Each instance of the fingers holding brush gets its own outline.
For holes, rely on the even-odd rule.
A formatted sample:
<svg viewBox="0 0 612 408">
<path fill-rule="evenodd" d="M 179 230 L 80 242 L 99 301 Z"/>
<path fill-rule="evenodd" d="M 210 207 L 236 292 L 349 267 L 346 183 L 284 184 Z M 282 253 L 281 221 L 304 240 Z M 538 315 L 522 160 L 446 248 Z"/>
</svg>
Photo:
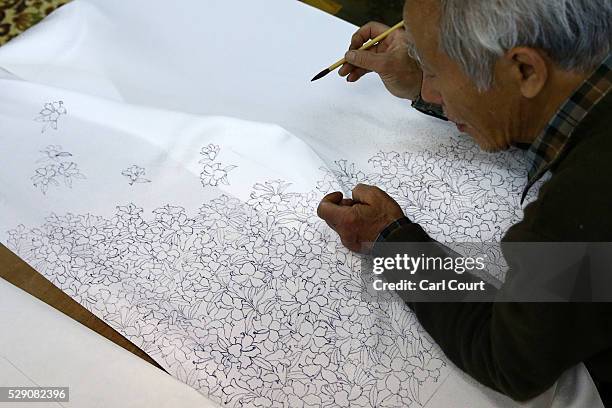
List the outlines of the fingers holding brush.
<svg viewBox="0 0 612 408">
<path fill-rule="evenodd" d="M 322 78 L 331 72 L 341 67 L 340 75 L 344 76 L 349 75 L 349 81 L 353 81 L 358 79 L 366 73 L 370 71 L 375 71 L 382 77 L 384 71 L 389 68 L 389 58 L 386 57 L 394 47 L 397 50 L 399 45 L 405 37 L 404 22 L 401 21 L 391 28 L 380 23 L 371 22 L 359 29 L 353 36 L 351 43 L 350 48 L 345 57 L 336 62 L 313 77 L 312 82 Z"/>
<path fill-rule="evenodd" d="M 379 72 L 384 69 L 383 64 L 386 59 L 381 57 L 397 42 L 399 38 L 404 36 L 404 30 L 397 30 L 391 33 L 385 38 L 372 47 L 366 50 L 359 50 L 363 45 L 388 31 L 390 27 L 384 24 L 376 22 L 369 22 L 352 35 L 349 51 L 345 57 L 348 62 L 342 66 L 339 72 L 340 76 L 347 77 L 348 82 L 355 82 L 364 75 L 372 71 Z"/>
</svg>

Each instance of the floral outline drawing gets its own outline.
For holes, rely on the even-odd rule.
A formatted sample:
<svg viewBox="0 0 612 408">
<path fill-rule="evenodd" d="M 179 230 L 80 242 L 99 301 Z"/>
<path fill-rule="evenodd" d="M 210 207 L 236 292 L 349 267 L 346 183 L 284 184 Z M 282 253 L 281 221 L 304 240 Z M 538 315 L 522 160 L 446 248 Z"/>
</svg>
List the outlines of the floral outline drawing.
<svg viewBox="0 0 612 408">
<path fill-rule="evenodd" d="M 288 182 L 271 181 L 254 186 L 252 199 L 247 203 L 225 195 L 204 204 L 196 214 L 188 214 L 183 207 L 168 205 L 153 210 L 150 216 L 133 203 L 118 207 L 112 218 L 86 214 L 51 215 L 38 228 L 27 229 L 22 225 L 9 232 L 9 246 L 62 289 L 159 361 L 169 372 L 211 398 L 233 407 L 287 406 L 288 401 L 309 401 L 316 406 L 377 406 L 395 403 L 418 406 L 427 398 L 418 390 L 426 384 L 435 384 L 445 375 L 446 363 L 423 331 L 416 330 L 416 320 L 404 320 L 410 309 L 390 302 L 371 304 L 361 298 L 359 258 L 343 249 L 339 241 L 314 218 L 313 197 L 287 192 Z M 395 358 L 402 361 L 395 375 L 402 380 L 419 368 L 417 377 L 389 389 L 390 364 Z M 267 202 L 278 195 L 272 206 Z"/>
<path fill-rule="evenodd" d="M 64 151 L 60 145 L 48 145 L 45 149 L 40 151 L 44 156 L 36 161 L 39 165 L 31 179 L 34 187 L 38 188 L 45 196 L 50 185 L 57 187 L 61 185 L 60 180 L 67 188 L 72 188 L 74 180 L 82 180 L 87 178 L 80 171 L 76 162 L 69 160 L 73 156 L 70 152 Z"/>
<path fill-rule="evenodd" d="M 198 162 L 203 165 L 200 177 L 203 187 L 210 186 L 216 187 L 220 184 L 229 185 L 228 173 L 238 167 L 234 165 L 229 165 L 225 166 L 217 162 L 217 158 L 220 151 L 220 146 L 212 144 L 210 144 L 202 148 L 200 153 L 203 158 Z"/>
<path fill-rule="evenodd" d="M 144 178 L 146 171 L 145 169 L 136 165 L 133 165 L 122 171 L 122 175 L 128 178 L 130 187 L 131 186 L 137 183 L 150 183 L 151 180 Z"/>
<path fill-rule="evenodd" d="M 67 114 L 67 110 L 62 100 L 57 101 L 45 103 L 38 116 L 33 120 L 38 122 L 42 122 L 43 126 L 40 133 L 44 133 L 50 127 L 55 130 L 59 129 L 58 128 L 58 121 L 61 116 Z"/>
</svg>

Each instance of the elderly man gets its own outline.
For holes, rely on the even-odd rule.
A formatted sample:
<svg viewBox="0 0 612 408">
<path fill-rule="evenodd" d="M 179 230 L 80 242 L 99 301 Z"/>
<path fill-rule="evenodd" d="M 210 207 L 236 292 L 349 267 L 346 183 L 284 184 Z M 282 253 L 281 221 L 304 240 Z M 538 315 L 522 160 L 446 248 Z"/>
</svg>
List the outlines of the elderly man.
<svg viewBox="0 0 612 408">
<path fill-rule="evenodd" d="M 525 207 L 524 218 L 505 233 L 503 242 L 612 242 L 612 133 L 609 128 L 609 118 L 612 113 L 612 1 L 571 0 L 408 0 L 404 10 L 406 31 L 397 31 L 369 52 L 356 50 L 361 44 L 388 28 L 372 22 L 355 33 L 341 73 L 352 83 L 371 70 L 379 74 L 388 90 L 396 96 L 414 100 L 413 106 L 428 113 L 437 112 L 455 123 L 460 131 L 469 134 L 482 148 L 493 152 L 515 145 L 529 146 L 530 165 L 525 192 L 546 173 L 552 173 L 539 192 L 537 200 Z M 442 303 L 408 302 L 424 327 L 456 365 L 484 384 L 520 401 L 529 399 L 545 391 L 567 369 L 582 361 L 588 368 L 605 403 L 612 405 L 612 303 Z M 428 242 L 432 240 L 418 224 L 412 223 L 393 199 L 376 187 L 357 185 L 350 199 L 337 192 L 327 195 L 322 201 L 317 212 L 338 234 L 346 247 L 356 251 L 375 241 L 374 250 L 384 243 Z M 521 274 L 522 262 L 506 257 L 512 273 Z"/>
</svg>

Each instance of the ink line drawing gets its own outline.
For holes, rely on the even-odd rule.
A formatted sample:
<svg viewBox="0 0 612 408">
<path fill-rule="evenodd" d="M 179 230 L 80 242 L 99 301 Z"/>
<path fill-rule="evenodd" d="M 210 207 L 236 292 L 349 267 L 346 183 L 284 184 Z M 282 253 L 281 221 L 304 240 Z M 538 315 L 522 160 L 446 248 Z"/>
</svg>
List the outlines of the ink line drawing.
<svg viewBox="0 0 612 408">
<path fill-rule="evenodd" d="M 203 165 L 203 168 L 200 177 L 203 186 L 212 186 L 217 187 L 220 183 L 229 186 L 228 173 L 238 167 L 233 165 L 224 166 L 220 163 L 216 162 L 220 150 L 220 146 L 212 144 L 210 144 L 201 149 L 202 159 L 198 162 Z"/>
<path fill-rule="evenodd" d="M 60 180 L 67 188 L 72 188 L 74 180 L 81 180 L 86 179 L 85 175 L 81 173 L 76 162 L 69 160 L 72 156 L 71 152 L 64 151 L 60 145 L 48 145 L 45 149 L 40 151 L 44 156 L 36 161 L 39 165 L 31 179 L 34 187 L 38 188 L 45 196 L 50 185 L 60 187 Z"/>
<path fill-rule="evenodd" d="M 20 225 L 9 232 L 8 247 L 66 292 L 158 361 L 169 373 L 213 399 L 231 407 L 289 406 L 360 407 L 401 406 L 422 407 L 449 371 L 445 358 L 404 303 L 364 298 L 359 256 L 344 249 L 334 233 L 316 217 L 316 207 L 323 193 L 365 182 L 377 185 L 389 192 L 412 218 L 439 240 L 499 241 L 503 230 L 520 218 L 520 191 L 524 181 L 524 163 L 510 155 L 486 155 L 460 139 L 433 152 L 380 152 L 370 158 L 370 168 L 339 159 L 310 192 L 289 192 L 291 184 L 280 179 L 254 183 L 247 202 L 224 195 L 206 202 L 194 214 L 177 204 L 164 205 L 148 212 L 133 202 L 118 206 L 114 215 L 78 214 L 50 215 L 43 224 L 31 228 Z M 202 170 L 202 187 L 228 182 L 227 173 L 238 167 L 226 166 L 218 175 Z M 201 150 L 203 165 L 214 164 L 222 147 L 210 144 Z M 51 162 L 72 157 L 59 146 L 50 146 L 44 153 Z"/>
<path fill-rule="evenodd" d="M 57 101 L 45 103 L 38 116 L 34 120 L 38 122 L 42 122 L 43 126 L 40 133 L 45 133 L 46 131 L 50 127 L 55 130 L 59 129 L 58 128 L 58 121 L 61 116 L 67 114 L 67 111 L 62 100 Z"/>
<path fill-rule="evenodd" d="M 122 175 L 128 178 L 130 187 L 131 186 L 137 183 L 150 183 L 151 180 L 144 178 L 146 171 L 145 169 L 136 165 L 133 165 L 122 171 Z"/>
</svg>

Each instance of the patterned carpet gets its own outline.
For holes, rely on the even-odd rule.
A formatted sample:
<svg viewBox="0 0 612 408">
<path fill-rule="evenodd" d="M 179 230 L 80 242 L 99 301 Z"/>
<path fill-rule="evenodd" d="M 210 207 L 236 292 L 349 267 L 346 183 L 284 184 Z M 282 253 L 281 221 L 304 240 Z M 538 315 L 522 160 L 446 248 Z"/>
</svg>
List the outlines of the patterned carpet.
<svg viewBox="0 0 612 408">
<path fill-rule="evenodd" d="M 37 23 L 54 10 L 71 0 L 0 0 L 0 45 L 2 45 L 19 34 Z"/>
</svg>

